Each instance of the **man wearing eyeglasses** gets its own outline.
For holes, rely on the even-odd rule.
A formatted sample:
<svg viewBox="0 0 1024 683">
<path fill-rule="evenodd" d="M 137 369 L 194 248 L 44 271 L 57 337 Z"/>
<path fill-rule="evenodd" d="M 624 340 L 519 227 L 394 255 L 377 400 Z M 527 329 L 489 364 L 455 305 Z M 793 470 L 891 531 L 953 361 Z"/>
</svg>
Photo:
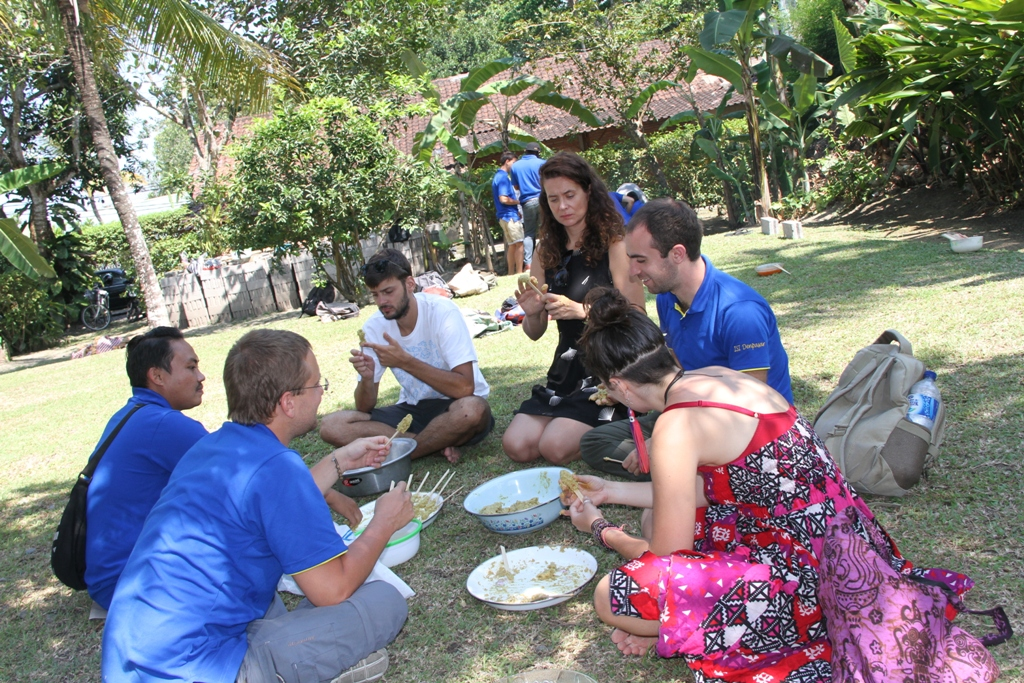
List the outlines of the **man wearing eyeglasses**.
<svg viewBox="0 0 1024 683">
<path fill-rule="evenodd" d="M 782 345 L 776 318 L 768 302 L 750 286 L 716 269 L 700 250 L 703 228 L 695 212 L 685 203 L 670 199 L 656 199 L 640 208 L 627 225 L 625 243 L 630 262 L 630 275 L 637 278 L 652 293 L 656 294 L 660 325 L 669 346 L 685 371 L 711 366 L 722 366 L 746 373 L 768 384 L 793 404 L 787 353 Z M 628 423 L 620 421 L 591 430 L 582 436 L 580 447 L 583 460 L 595 469 L 628 479 L 649 480 L 649 475 L 640 473 L 634 440 Z M 658 413 L 650 413 L 636 420 L 646 440 L 650 439 Z"/>
<path fill-rule="evenodd" d="M 357 438 L 369 436 L 391 436 L 403 418 L 413 416 L 409 434 L 418 441 L 412 459 L 440 452 L 454 465 L 461 455 L 460 447 L 473 445 L 483 440 L 495 425 L 488 402 L 489 388 L 479 369 L 477 355 L 466 325 L 457 306 L 447 298 L 417 292 L 409 261 L 397 250 L 385 249 L 372 256 L 363 269 L 363 278 L 379 309 L 362 327 L 367 342 L 360 348 L 352 350 L 350 361 L 360 376 L 355 391 L 355 410 L 342 410 L 323 417 L 320 436 L 330 444 L 341 447 Z M 379 383 L 387 367 L 391 369 L 401 388 L 398 404 L 377 408 Z"/>
<path fill-rule="evenodd" d="M 310 468 L 288 444 L 315 427 L 325 384 L 308 340 L 290 331 L 262 329 L 247 333 L 229 350 L 224 367 L 224 383 L 230 421 L 198 443 L 181 458 L 160 498 L 145 521 L 139 539 L 116 587 L 103 637 L 102 672 L 104 681 L 203 681 L 207 683 L 252 683 L 265 681 L 363 683 L 380 679 L 389 664 L 385 648 L 397 635 L 407 618 L 407 604 L 395 586 L 368 578 L 391 536 L 413 518 L 411 497 L 403 481 L 377 499 L 373 518 L 357 538 L 343 537 L 336 530 L 324 496 L 347 468 L 380 466 L 389 451 L 385 436 L 361 439 L 331 453 Z M 290 574 L 307 598 L 289 613 L 275 590 L 283 573 Z"/>
</svg>

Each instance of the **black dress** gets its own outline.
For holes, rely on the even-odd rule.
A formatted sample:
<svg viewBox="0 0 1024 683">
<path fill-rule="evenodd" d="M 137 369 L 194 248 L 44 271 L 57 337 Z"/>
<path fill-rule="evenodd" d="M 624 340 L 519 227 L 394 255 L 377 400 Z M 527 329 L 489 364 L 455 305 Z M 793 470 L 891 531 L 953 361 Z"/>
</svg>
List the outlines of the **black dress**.
<svg viewBox="0 0 1024 683">
<path fill-rule="evenodd" d="M 551 366 L 548 371 L 546 386 L 538 385 L 533 386 L 531 398 L 522 403 L 517 413 L 555 418 L 566 418 L 595 426 L 626 417 L 625 408 L 621 406 L 600 406 L 588 399 L 597 391 L 596 383 L 585 369 L 581 352 L 576 347 L 585 327 L 585 320 L 556 320 L 559 338 Z M 582 302 L 590 289 L 597 287 L 613 287 L 607 252 L 595 265 L 589 265 L 579 251 L 566 250 L 563 254 L 561 267 L 545 270 L 545 279 L 551 293 L 563 295 L 576 302 Z M 556 275 L 564 267 L 568 276 L 560 278 Z"/>
</svg>

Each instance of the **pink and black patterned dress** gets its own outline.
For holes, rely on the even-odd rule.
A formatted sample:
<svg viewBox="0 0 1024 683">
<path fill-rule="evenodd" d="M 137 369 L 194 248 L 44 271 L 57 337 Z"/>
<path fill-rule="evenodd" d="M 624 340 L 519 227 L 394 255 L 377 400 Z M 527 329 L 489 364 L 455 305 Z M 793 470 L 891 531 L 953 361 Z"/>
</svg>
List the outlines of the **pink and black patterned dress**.
<svg viewBox="0 0 1024 683">
<path fill-rule="evenodd" d="M 913 646 L 897 639 L 919 639 L 931 629 L 947 630 L 956 611 L 942 595 L 949 595 L 954 602 L 974 584 L 968 577 L 950 571 L 917 569 L 903 557 L 862 500 L 851 489 L 811 426 L 792 406 L 786 413 L 760 414 L 736 406 L 702 401 L 673 404 L 667 410 L 702 406 L 725 409 L 756 417 L 760 422 L 745 453 L 727 465 L 700 468 L 709 506 L 698 510 L 693 551 L 679 551 L 661 558 L 649 552 L 611 572 L 611 600 L 614 613 L 661 621 L 656 651 L 662 657 L 685 657 L 698 682 L 717 680 L 745 683 L 814 683 L 838 680 L 874 680 L 855 671 L 851 677 L 834 670 L 833 641 L 837 646 L 839 669 L 871 667 L 858 659 L 900 659 L 882 662 L 884 673 L 892 674 L 904 664 L 917 672 L 910 677 L 896 676 L 887 680 L 934 680 L 919 676 L 921 661 L 913 661 Z M 898 594 L 885 593 L 888 599 L 902 601 L 901 605 L 883 605 L 861 604 L 863 618 L 842 601 L 864 577 L 845 576 L 843 568 L 852 566 L 841 558 L 831 557 L 837 570 L 829 605 L 820 602 L 819 583 L 827 537 L 837 549 L 842 531 L 857 538 L 859 552 L 869 552 L 875 581 L 907 579 L 913 587 Z M 997 671 L 987 651 L 975 639 L 969 648 L 970 671 L 977 681 L 994 680 Z M 825 616 L 843 613 L 842 632 L 830 632 Z M 873 585 L 857 585 L 857 595 L 879 596 Z M 873 644 L 871 630 L 882 630 L 881 642 Z M 947 675 L 944 680 L 971 680 Z M 928 623 L 915 630 L 915 620 Z M 943 649 L 941 641 L 928 647 Z"/>
</svg>

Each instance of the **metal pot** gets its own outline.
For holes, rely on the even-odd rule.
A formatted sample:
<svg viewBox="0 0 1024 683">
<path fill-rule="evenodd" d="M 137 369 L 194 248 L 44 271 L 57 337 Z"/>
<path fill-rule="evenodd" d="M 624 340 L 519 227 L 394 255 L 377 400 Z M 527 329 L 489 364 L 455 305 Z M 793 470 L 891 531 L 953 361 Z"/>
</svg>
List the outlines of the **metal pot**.
<svg viewBox="0 0 1024 683">
<path fill-rule="evenodd" d="M 392 481 L 396 482 L 408 479 L 411 471 L 411 454 L 418 442 L 411 438 L 394 438 L 391 443 L 391 449 L 385 462 L 379 468 L 363 468 L 344 472 L 342 478 L 335 484 L 334 488 L 345 495 L 353 497 L 366 496 L 388 491 Z"/>
</svg>

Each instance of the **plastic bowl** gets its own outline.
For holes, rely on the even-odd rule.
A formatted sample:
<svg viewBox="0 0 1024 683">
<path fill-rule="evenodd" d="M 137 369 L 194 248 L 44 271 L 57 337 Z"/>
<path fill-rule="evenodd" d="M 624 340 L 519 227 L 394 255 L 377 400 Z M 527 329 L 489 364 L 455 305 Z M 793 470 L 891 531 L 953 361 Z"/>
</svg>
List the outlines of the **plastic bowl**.
<svg viewBox="0 0 1024 683">
<path fill-rule="evenodd" d="M 962 253 L 972 252 L 981 249 L 983 242 L 983 236 L 972 236 L 959 239 L 950 239 L 950 246 L 953 252 Z"/>
<path fill-rule="evenodd" d="M 757 266 L 755 270 L 758 276 L 764 277 L 784 272 L 781 264 L 777 263 L 770 263 Z"/>
<path fill-rule="evenodd" d="M 391 482 L 408 480 L 411 469 L 411 453 L 416 447 L 417 443 L 414 439 L 401 437 L 392 440 L 390 452 L 384 463 L 379 468 L 364 468 L 343 472 L 344 476 L 334 485 L 335 489 L 346 495 L 354 497 L 372 495 L 390 490 Z"/>
<path fill-rule="evenodd" d="M 570 471 L 564 468 L 547 467 L 512 472 L 488 481 L 473 489 L 464 499 L 464 509 L 473 515 L 488 529 L 497 533 L 513 535 L 526 533 L 546 527 L 558 518 L 563 507 L 559 497 L 560 493 L 559 478 L 561 471 Z M 537 504 L 519 511 L 504 513 L 482 513 L 482 509 L 498 502 L 508 508 L 518 502 L 527 501 L 537 497 Z"/>
<path fill-rule="evenodd" d="M 393 534 L 387 544 L 379 559 L 380 562 L 389 568 L 404 563 L 416 555 L 420 547 L 420 534 L 422 527 L 422 521 L 414 519 Z M 364 510 L 364 521 L 368 521 L 368 518 L 372 518 L 372 509 L 373 503 L 370 504 L 369 516 Z M 364 523 L 354 532 L 357 537 L 367 527 Z M 367 507 L 362 505 L 361 510 Z"/>
</svg>

